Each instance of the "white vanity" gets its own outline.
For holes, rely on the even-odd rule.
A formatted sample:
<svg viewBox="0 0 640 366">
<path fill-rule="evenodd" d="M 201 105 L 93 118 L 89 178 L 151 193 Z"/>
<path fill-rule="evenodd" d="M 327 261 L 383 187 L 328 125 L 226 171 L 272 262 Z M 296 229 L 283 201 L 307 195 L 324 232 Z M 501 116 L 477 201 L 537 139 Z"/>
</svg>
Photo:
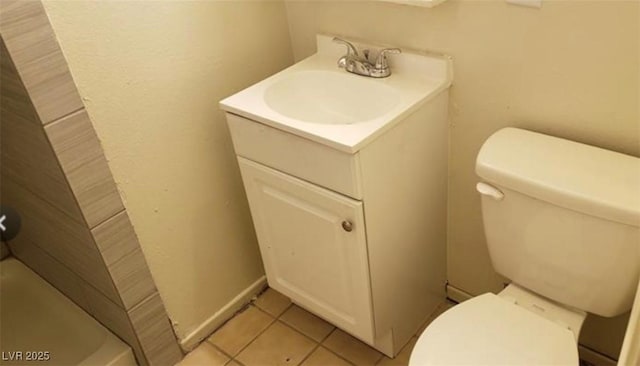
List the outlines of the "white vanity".
<svg viewBox="0 0 640 366">
<path fill-rule="evenodd" d="M 344 46 L 331 42 L 332 37 L 320 35 L 316 54 L 222 101 L 221 106 L 225 111 L 249 202 L 269 285 L 303 307 L 390 356 L 395 356 L 445 296 L 447 163 L 448 141 L 448 92 L 452 79 L 451 61 L 448 57 L 408 51 L 388 57 L 392 76 L 374 79 L 348 73 L 335 64 L 345 52 Z"/>
</svg>

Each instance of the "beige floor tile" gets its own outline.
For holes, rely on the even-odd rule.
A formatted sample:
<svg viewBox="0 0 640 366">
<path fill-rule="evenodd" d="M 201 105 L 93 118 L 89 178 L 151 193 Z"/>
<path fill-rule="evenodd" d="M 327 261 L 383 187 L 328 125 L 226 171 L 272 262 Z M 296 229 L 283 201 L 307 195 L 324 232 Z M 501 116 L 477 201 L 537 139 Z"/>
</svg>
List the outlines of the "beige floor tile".
<svg viewBox="0 0 640 366">
<path fill-rule="evenodd" d="M 290 299 L 276 291 L 270 288 L 263 292 L 253 304 L 269 314 L 275 317 L 279 316 L 288 308 L 291 303 Z"/>
<path fill-rule="evenodd" d="M 280 318 L 280 320 L 311 338 L 319 342 L 321 342 L 335 327 L 322 319 L 295 305 L 292 305 Z"/>
<path fill-rule="evenodd" d="M 302 366 L 348 366 L 352 365 L 352 364 L 335 355 L 335 354 L 329 351 L 322 347 L 318 347 L 302 364 Z"/>
<path fill-rule="evenodd" d="M 176 366 L 201 366 L 205 365 L 210 366 L 224 366 L 230 359 L 230 358 L 210 344 L 203 342 L 192 351 L 185 356 L 185 358 Z"/>
<path fill-rule="evenodd" d="M 208 340 L 210 342 L 228 354 L 234 356 L 239 353 L 241 349 L 251 342 L 255 338 L 275 320 L 260 310 L 250 305 L 244 312 L 238 314 L 212 335 Z"/>
<path fill-rule="evenodd" d="M 357 365 L 373 365 L 382 358 L 382 354 L 364 343 L 351 336 L 339 329 L 336 329 L 323 343 L 324 346 L 347 360 Z"/>
<path fill-rule="evenodd" d="M 413 349 L 417 341 L 417 337 L 413 337 L 403 348 L 395 358 L 391 359 L 385 356 L 383 356 L 382 360 L 376 365 L 380 366 L 407 366 L 409 363 L 410 356 Z"/>
<path fill-rule="evenodd" d="M 236 357 L 238 361 L 247 366 L 264 365 L 274 366 L 287 365 L 297 365 L 313 350 L 317 343 L 279 322 L 275 322 Z"/>
</svg>

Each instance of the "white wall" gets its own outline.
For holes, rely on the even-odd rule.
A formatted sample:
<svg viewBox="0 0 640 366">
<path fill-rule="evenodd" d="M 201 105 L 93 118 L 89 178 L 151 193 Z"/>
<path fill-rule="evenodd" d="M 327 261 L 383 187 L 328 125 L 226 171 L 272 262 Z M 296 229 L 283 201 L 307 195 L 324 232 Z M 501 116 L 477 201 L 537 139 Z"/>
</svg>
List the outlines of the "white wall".
<svg viewBox="0 0 640 366">
<path fill-rule="evenodd" d="M 278 1 L 230 2 L 70 2 L 46 1 L 45 6 L 82 97 L 103 145 L 107 159 L 138 235 L 143 250 L 178 337 L 183 339 L 264 274 L 246 201 L 224 117 L 217 104 L 219 100 L 291 64 L 292 57 L 284 4 Z"/>
<path fill-rule="evenodd" d="M 475 157 L 481 145 L 490 134 L 504 126 L 518 126 L 575 140 L 634 155 L 640 155 L 639 74 L 639 3 L 616 1 L 544 1 L 541 11 L 508 5 L 503 1 L 462 1 L 450 0 L 437 7 L 428 9 L 386 3 L 358 1 L 287 1 L 287 10 L 295 58 L 299 60 L 315 52 L 314 34 L 322 32 L 366 39 L 407 48 L 426 49 L 447 53 L 454 57 L 454 80 L 450 101 L 450 165 L 448 255 L 448 279 L 452 285 L 472 294 L 501 290 L 501 280 L 493 271 L 486 247 L 482 226 L 479 198 L 474 188 L 477 178 L 474 172 Z M 585 326 L 581 342 L 616 357 L 624 332 L 625 317 L 607 320 L 592 317 Z"/>
</svg>

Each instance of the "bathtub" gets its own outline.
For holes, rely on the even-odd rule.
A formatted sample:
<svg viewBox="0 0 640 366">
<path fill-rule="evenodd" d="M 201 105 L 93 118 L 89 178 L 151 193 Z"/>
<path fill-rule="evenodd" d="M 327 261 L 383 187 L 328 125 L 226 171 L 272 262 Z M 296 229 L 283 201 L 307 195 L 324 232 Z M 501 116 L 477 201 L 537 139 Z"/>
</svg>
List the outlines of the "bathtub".
<svg viewBox="0 0 640 366">
<path fill-rule="evenodd" d="M 0 365 L 51 365 L 130 366 L 137 365 L 130 347 L 124 343 L 74 303 L 15 258 L 10 257 L 0 261 Z"/>
</svg>

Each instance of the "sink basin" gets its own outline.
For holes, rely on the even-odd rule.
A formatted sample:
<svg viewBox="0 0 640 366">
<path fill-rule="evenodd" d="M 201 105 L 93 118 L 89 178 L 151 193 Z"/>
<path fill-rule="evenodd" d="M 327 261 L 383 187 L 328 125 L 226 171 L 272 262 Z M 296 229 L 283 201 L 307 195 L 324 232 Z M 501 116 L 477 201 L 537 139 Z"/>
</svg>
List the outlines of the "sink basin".
<svg viewBox="0 0 640 366">
<path fill-rule="evenodd" d="M 317 53 L 221 101 L 220 105 L 225 111 L 248 119 L 348 153 L 355 153 L 410 115 L 419 110 L 421 106 L 448 89 L 452 80 L 451 59 L 446 56 L 408 50 L 388 58 L 392 73 L 389 77 L 378 79 L 351 74 L 337 66 L 337 60 L 346 53 L 344 46 L 333 42 L 331 36 L 317 35 Z M 382 48 L 378 46 L 355 42 L 359 49 Z"/>
<path fill-rule="evenodd" d="M 264 94 L 264 99 L 267 105 L 275 111 L 287 117 L 311 123 L 330 124 L 349 124 L 365 122 L 387 113 L 399 103 L 399 95 L 395 90 L 384 83 L 359 76 L 336 71 L 320 70 L 292 72 L 267 87 Z"/>
</svg>

